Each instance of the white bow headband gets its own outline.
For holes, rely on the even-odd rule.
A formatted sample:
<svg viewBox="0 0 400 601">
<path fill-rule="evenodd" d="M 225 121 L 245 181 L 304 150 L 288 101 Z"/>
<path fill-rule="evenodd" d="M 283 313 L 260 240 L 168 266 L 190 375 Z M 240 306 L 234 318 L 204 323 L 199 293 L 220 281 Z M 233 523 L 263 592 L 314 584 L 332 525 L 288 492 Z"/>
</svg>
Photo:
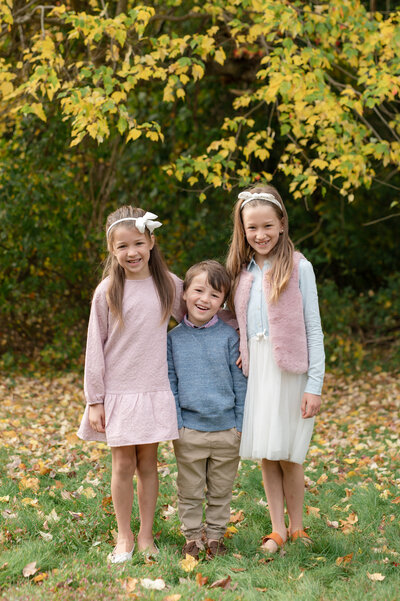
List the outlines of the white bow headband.
<svg viewBox="0 0 400 601">
<path fill-rule="evenodd" d="M 240 210 L 242 210 L 246 204 L 253 200 L 260 199 L 266 200 L 274 204 L 279 207 L 282 212 L 283 212 L 282 206 L 278 200 L 271 194 L 263 192 L 259 193 L 252 193 L 248 191 L 243 191 L 238 195 L 238 199 L 245 201 L 241 205 Z"/>
<path fill-rule="evenodd" d="M 110 225 L 106 233 L 106 237 L 108 238 L 109 233 L 112 228 L 119 223 L 126 221 L 135 221 L 135 226 L 140 233 L 144 234 L 146 226 L 149 231 L 152 235 L 154 229 L 159 227 L 163 224 L 158 221 L 152 221 L 157 218 L 157 215 L 150 212 L 146 212 L 142 217 L 128 217 L 117 220 Z"/>
</svg>

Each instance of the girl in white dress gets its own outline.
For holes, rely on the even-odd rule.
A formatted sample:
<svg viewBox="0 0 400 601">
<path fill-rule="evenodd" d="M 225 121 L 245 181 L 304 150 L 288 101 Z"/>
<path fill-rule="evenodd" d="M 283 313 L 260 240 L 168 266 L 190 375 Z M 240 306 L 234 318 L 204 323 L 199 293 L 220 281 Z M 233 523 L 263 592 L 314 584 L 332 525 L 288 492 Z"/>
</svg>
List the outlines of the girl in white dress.
<svg viewBox="0 0 400 601">
<path fill-rule="evenodd" d="M 280 194 L 271 186 L 259 186 L 240 193 L 234 211 L 234 229 L 226 265 L 233 281 L 233 291 L 230 302 L 231 309 L 235 311 L 240 331 L 240 360 L 243 371 L 248 377 L 240 455 L 244 458 L 261 459 L 263 479 L 272 525 L 272 532 L 263 538 L 262 549 L 272 553 L 284 544 L 288 536 L 293 540 L 299 539 L 309 545 L 310 539 L 303 528 L 304 474 L 302 465 L 310 443 L 315 415 L 319 412 L 324 372 L 324 352 L 316 286 L 313 268 L 301 253 L 295 251 L 288 233 L 288 217 Z M 285 500 L 289 519 L 288 530 L 285 523 L 284 511 Z"/>
</svg>

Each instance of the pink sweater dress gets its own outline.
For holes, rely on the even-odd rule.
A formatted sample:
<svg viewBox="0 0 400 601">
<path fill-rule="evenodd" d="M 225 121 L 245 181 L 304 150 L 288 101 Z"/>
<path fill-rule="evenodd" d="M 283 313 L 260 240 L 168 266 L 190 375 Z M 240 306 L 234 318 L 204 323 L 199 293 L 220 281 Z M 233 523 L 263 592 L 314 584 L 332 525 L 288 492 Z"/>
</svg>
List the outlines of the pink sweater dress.
<svg viewBox="0 0 400 601">
<path fill-rule="evenodd" d="M 106 298 L 110 278 L 105 278 L 98 286 L 93 297 L 88 329 L 85 368 L 84 390 L 87 404 L 78 433 L 79 437 L 85 440 L 106 442 L 111 447 L 153 443 L 178 438 L 175 401 L 169 384 L 167 362 L 167 331 L 168 321 L 162 321 L 162 308 L 152 276 L 142 280 L 125 280 L 123 304 L 124 328 L 120 327 L 118 321 L 109 309 Z M 89 404 L 104 403 L 105 417 L 105 434 L 94 431 L 90 425 L 88 417 Z M 173 314 L 179 321 L 185 312 L 182 303 L 182 282 L 171 273 L 176 290 Z"/>
</svg>

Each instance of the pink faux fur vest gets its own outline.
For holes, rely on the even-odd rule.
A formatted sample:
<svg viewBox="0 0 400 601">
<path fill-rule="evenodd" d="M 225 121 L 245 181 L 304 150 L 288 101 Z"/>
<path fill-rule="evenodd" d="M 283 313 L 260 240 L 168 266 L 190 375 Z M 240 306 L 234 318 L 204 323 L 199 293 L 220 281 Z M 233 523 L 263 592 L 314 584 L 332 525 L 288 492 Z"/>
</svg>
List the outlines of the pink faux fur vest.
<svg viewBox="0 0 400 601">
<path fill-rule="evenodd" d="M 277 303 L 268 303 L 270 285 L 267 272 L 264 277 L 263 286 L 268 308 L 269 336 L 272 344 L 275 361 L 281 370 L 299 374 L 308 372 L 308 356 L 306 332 L 303 311 L 302 295 L 299 286 L 299 262 L 304 256 L 295 250 L 293 258 L 293 271 L 287 287 L 281 294 Z M 234 300 L 236 315 L 240 332 L 240 350 L 242 361 L 242 368 L 244 375 L 248 376 L 249 364 L 247 337 L 247 310 L 253 278 L 252 274 L 244 267 L 239 277 L 239 281 Z"/>
</svg>

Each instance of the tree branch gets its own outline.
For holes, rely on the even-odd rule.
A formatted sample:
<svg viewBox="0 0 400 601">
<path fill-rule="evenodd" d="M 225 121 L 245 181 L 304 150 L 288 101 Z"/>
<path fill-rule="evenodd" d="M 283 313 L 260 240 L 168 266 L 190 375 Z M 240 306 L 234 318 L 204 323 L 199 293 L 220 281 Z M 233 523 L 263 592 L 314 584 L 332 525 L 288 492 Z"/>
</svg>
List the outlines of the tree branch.
<svg viewBox="0 0 400 601">
<path fill-rule="evenodd" d="M 363 226 L 369 226 L 386 220 L 397 217 L 400 217 L 400 213 L 394 213 L 396 214 L 388 215 L 386 216 L 369 222 L 363 223 Z"/>
</svg>

